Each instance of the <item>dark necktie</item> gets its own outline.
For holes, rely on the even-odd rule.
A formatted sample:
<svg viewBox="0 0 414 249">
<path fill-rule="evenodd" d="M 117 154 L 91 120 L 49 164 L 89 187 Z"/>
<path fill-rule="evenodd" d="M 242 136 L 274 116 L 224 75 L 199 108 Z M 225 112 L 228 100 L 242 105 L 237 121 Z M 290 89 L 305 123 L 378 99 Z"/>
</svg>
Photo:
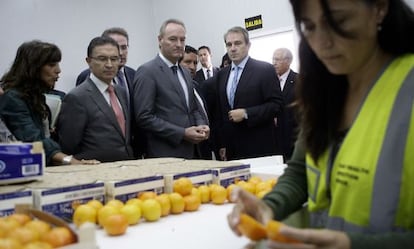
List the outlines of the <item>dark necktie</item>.
<svg viewBox="0 0 414 249">
<path fill-rule="evenodd" d="M 171 66 L 171 70 L 172 70 L 174 75 L 177 76 L 177 66 L 175 65 L 173 66 Z"/>
<path fill-rule="evenodd" d="M 207 79 L 211 77 L 211 73 L 210 69 L 207 69 Z"/>
<path fill-rule="evenodd" d="M 119 85 L 125 88 L 126 86 L 125 80 L 124 79 L 123 74 L 121 70 L 119 70 L 116 77 L 117 77 L 117 78 Z"/>
</svg>

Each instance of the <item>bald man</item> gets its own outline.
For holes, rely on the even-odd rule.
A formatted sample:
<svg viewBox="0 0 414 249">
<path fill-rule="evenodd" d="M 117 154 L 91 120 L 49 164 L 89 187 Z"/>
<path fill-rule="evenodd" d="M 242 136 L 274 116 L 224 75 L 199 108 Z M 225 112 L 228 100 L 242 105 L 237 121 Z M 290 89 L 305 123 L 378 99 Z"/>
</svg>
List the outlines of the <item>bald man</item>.
<svg viewBox="0 0 414 249">
<path fill-rule="evenodd" d="M 277 48 L 273 54 L 273 65 L 279 79 L 283 100 L 283 105 L 280 114 L 275 120 L 276 136 L 275 138 L 278 145 L 278 148 L 283 156 L 285 161 L 291 158 L 297 134 L 297 120 L 294 108 L 291 106 L 295 99 L 294 93 L 295 83 L 298 74 L 289 68 L 293 59 L 291 51 L 286 48 Z"/>
</svg>

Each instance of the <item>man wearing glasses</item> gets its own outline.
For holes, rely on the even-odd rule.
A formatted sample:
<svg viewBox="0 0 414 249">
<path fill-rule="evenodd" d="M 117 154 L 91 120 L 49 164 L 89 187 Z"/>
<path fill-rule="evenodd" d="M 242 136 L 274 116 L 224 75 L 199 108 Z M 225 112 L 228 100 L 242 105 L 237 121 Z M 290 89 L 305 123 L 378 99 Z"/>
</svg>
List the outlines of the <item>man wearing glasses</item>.
<svg viewBox="0 0 414 249">
<path fill-rule="evenodd" d="M 136 70 L 126 65 L 128 57 L 129 40 L 129 36 L 126 30 L 122 28 L 118 27 L 112 27 L 104 31 L 101 36 L 105 36 L 110 37 L 118 43 L 119 47 L 119 54 L 121 59 L 118 65 L 119 69 L 116 76 L 113 80 L 114 84 L 118 84 L 124 88 L 127 94 L 128 102 L 128 106 L 130 111 L 132 128 L 131 133 L 131 143 L 134 150 L 135 158 L 143 158 L 146 153 L 146 138 L 142 130 L 137 127 L 134 117 L 133 96 L 133 83 L 135 72 Z M 88 78 L 90 74 L 90 70 L 86 69 L 78 75 L 76 82 L 76 86 L 80 85 L 83 82 Z"/>
<path fill-rule="evenodd" d="M 131 130 L 130 113 L 127 102 L 127 95 L 124 89 L 118 84 L 114 84 L 114 79 L 117 74 L 121 60 L 118 43 L 113 39 L 107 36 L 93 38 L 88 47 L 86 60 L 89 66 L 90 71 L 90 75 L 81 85 L 75 88 L 66 95 L 63 101 L 58 121 L 57 127 L 59 138 L 59 142 L 63 151 L 77 158 L 92 159 L 96 159 L 102 162 L 106 162 L 133 159 L 133 154 L 131 144 Z"/>
<path fill-rule="evenodd" d="M 133 68 L 126 66 L 127 61 L 128 57 L 129 39 L 128 33 L 122 28 L 117 27 L 113 27 L 108 29 L 103 32 L 101 36 L 109 36 L 117 42 L 119 46 L 120 56 L 121 60 L 119 64 L 119 71 L 114 79 L 115 83 L 120 85 L 124 87 L 128 94 L 132 93 L 133 88 L 132 83 L 133 85 L 133 80 L 135 72 Z M 80 85 L 90 74 L 90 70 L 86 69 L 78 75 L 76 82 L 76 86 Z"/>
</svg>

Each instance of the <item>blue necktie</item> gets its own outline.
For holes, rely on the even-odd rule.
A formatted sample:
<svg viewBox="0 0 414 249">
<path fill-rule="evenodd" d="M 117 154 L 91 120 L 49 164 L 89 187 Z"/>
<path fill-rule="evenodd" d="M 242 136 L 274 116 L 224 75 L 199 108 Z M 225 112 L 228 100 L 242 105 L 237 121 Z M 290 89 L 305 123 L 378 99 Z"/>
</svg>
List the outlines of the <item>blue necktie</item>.
<svg viewBox="0 0 414 249">
<path fill-rule="evenodd" d="M 232 69 L 235 70 L 233 79 L 229 94 L 229 103 L 232 109 L 233 109 L 234 104 L 234 100 L 235 94 L 237 88 L 238 82 L 238 76 L 240 67 L 236 66 L 236 67 Z"/>
</svg>

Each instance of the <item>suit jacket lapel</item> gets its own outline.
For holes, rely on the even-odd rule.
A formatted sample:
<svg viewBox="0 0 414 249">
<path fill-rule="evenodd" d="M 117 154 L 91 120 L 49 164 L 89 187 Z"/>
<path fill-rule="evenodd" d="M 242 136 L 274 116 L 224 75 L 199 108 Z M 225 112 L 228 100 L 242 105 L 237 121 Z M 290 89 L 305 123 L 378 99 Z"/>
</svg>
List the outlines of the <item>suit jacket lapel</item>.
<svg viewBox="0 0 414 249">
<path fill-rule="evenodd" d="M 88 89 L 90 96 L 96 104 L 103 114 L 112 124 L 118 131 L 121 135 L 122 133 L 121 128 L 120 128 L 115 115 L 111 107 L 107 102 L 104 97 L 100 92 L 99 90 L 92 81 L 91 79 L 88 79 L 89 86 Z M 123 107 L 125 106 L 121 107 L 125 110 L 128 110 Z"/>
<path fill-rule="evenodd" d="M 231 108 L 229 102 L 229 100 L 227 94 L 227 84 L 228 82 L 231 69 L 231 66 L 229 66 L 227 67 L 222 69 L 223 71 L 223 76 L 219 82 L 220 83 L 219 88 L 219 92 L 224 93 L 222 97 L 221 101 L 226 103 L 228 108 Z"/>
<path fill-rule="evenodd" d="M 288 95 L 291 91 L 291 90 L 294 86 L 294 82 L 295 74 L 294 75 L 293 71 L 289 71 L 291 72 L 289 73 L 287 78 L 286 79 L 286 80 L 282 93 L 284 97 Z"/>
<path fill-rule="evenodd" d="M 247 86 L 247 84 L 249 84 L 251 76 L 252 76 L 251 63 L 251 58 L 249 58 L 246 63 L 245 66 L 242 71 L 239 79 L 234 97 L 234 107 L 237 106 L 238 98 L 238 92 L 240 92 L 239 89 Z"/>
<path fill-rule="evenodd" d="M 177 76 L 175 76 L 171 69 L 165 64 L 159 56 L 157 56 L 160 69 L 162 73 L 159 75 L 162 75 L 162 77 L 167 77 L 165 81 L 169 81 L 168 82 L 175 90 L 180 97 L 180 100 L 185 108 L 188 110 L 187 105 L 185 98 L 184 90 L 183 89 L 180 82 L 179 81 Z"/>
<path fill-rule="evenodd" d="M 193 98 L 195 97 L 193 93 L 193 80 L 190 74 L 186 71 L 185 73 L 179 65 L 179 67 L 181 72 L 183 76 L 186 83 L 187 90 L 188 94 L 188 97 L 189 107 L 191 111 L 191 103 L 194 103 L 195 99 Z M 180 85 L 181 87 L 181 84 Z"/>
</svg>

